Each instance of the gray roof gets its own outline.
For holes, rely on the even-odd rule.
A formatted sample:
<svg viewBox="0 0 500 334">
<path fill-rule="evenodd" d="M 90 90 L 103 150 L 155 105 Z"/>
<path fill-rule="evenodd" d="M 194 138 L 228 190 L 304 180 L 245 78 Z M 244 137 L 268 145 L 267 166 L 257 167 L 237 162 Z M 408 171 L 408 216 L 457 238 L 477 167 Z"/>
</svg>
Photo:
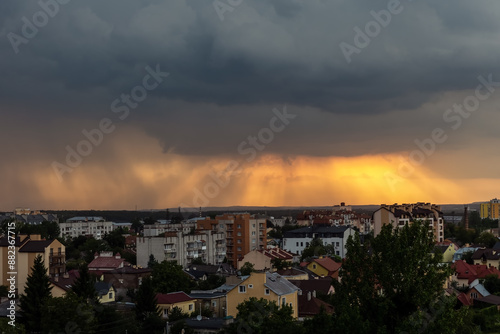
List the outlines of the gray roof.
<svg viewBox="0 0 500 334">
<path fill-rule="evenodd" d="M 485 289 L 485 288 L 483 284 L 478 283 L 474 285 L 469 286 L 471 287 L 469 288 L 474 288 L 484 297 L 485 297 L 491 294 Z M 477 280 L 476 280 L 476 281 L 480 282 Z"/>
<path fill-rule="evenodd" d="M 112 284 L 108 282 L 99 281 L 94 284 L 95 289 L 99 296 L 106 295 L 109 291 L 112 286 Z"/>
<path fill-rule="evenodd" d="M 276 273 L 272 273 L 266 272 L 266 281 L 265 286 L 271 290 L 278 295 L 283 295 L 290 294 L 296 291 L 300 290 L 299 288 L 280 275 Z"/>
</svg>

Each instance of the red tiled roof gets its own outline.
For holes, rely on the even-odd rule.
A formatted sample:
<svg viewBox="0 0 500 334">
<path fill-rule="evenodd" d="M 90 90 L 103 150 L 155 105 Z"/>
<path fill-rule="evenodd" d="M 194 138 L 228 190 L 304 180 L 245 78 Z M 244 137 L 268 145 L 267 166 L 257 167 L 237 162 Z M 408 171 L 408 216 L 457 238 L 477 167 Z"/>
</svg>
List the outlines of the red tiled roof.
<svg viewBox="0 0 500 334">
<path fill-rule="evenodd" d="M 195 300 L 187 295 L 186 293 L 182 292 L 173 292 L 175 293 L 161 294 L 157 294 L 156 296 L 157 300 L 157 304 L 171 304 L 188 301 Z"/>
<path fill-rule="evenodd" d="M 465 306 L 470 306 L 472 305 L 472 301 L 469 297 L 468 295 L 463 292 L 457 296 L 458 300 Z"/>
<path fill-rule="evenodd" d="M 311 262 L 314 262 L 318 264 L 327 270 L 332 273 L 338 271 L 341 266 L 341 263 L 338 263 L 328 257 L 325 257 L 321 258 L 315 259 Z"/>
<path fill-rule="evenodd" d="M 497 275 L 500 279 L 500 271 L 494 267 L 488 267 L 485 265 L 471 265 L 462 260 L 459 260 L 454 263 L 452 267 L 456 274 L 458 279 L 467 279 L 469 284 L 476 279 L 480 278 L 484 278 L 489 275 Z"/>
<path fill-rule="evenodd" d="M 261 253 L 272 259 L 292 260 L 294 255 L 293 254 L 281 249 L 277 248 L 271 248 L 273 249 L 265 250 L 257 250 Z"/>
<path fill-rule="evenodd" d="M 110 257 L 104 256 L 100 256 L 96 258 L 88 265 L 89 270 L 108 269 L 115 269 L 128 265 L 128 262 L 127 262 L 122 258 L 117 259 L 115 256 Z"/>
</svg>

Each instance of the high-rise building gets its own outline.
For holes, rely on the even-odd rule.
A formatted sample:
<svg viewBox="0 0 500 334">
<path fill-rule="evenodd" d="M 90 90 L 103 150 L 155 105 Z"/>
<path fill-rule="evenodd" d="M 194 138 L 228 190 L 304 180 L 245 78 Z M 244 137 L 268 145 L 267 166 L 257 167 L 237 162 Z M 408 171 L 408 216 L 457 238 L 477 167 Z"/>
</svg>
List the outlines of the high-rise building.
<svg viewBox="0 0 500 334">
<path fill-rule="evenodd" d="M 440 206 L 429 203 L 423 203 L 419 202 L 414 204 L 400 204 L 388 205 L 382 204 L 380 208 L 374 212 L 372 216 L 374 234 L 375 238 L 381 231 L 383 225 L 391 224 L 395 228 L 402 228 L 405 224 L 409 224 L 417 220 L 423 221 L 429 223 L 429 231 L 433 233 L 436 242 L 442 242 L 444 239 L 444 225 L 443 214 L 441 211 Z"/>
<path fill-rule="evenodd" d="M 480 205 L 480 215 L 482 219 L 486 218 L 495 219 L 499 219 L 500 217 L 500 201 L 496 198 L 489 201 L 490 202 L 482 203 Z"/>
<path fill-rule="evenodd" d="M 207 217 L 203 220 L 198 220 L 197 225 L 197 230 L 209 230 L 226 233 L 226 246 L 227 260 L 229 264 L 236 266 L 239 259 L 252 250 L 265 249 L 267 245 L 266 222 L 266 218 L 257 218 L 247 213 L 237 213 L 233 214 L 225 214 L 217 216 L 213 220 Z"/>
</svg>

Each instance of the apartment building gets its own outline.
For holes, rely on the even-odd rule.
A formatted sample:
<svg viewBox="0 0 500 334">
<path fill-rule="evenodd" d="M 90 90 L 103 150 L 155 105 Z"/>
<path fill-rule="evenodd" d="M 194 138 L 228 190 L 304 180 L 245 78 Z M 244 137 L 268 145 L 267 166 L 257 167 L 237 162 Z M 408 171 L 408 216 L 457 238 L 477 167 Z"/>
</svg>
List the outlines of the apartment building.
<svg viewBox="0 0 500 334">
<path fill-rule="evenodd" d="M 66 272 L 65 259 L 65 246 L 57 240 L 43 240 L 40 235 L 19 235 L 15 240 L 14 248 L 15 246 L 16 259 L 15 270 L 11 270 L 8 265 L 9 245 L 7 237 L 0 238 L 0 285 L 10 286 L 10 284 L 7 280 L 10 276 L 9 272 L 17 272 L 16 281 L 16 287 L 18 292 L 23 292 L 28 275 L 31 273 L 35 258 L 39 255 L 43 257 L 44 264 L 47 269 L 47 274 L 52 277 L 62 275 Z"/>
<path fill-rule="evenodd" d="M 0 214 L 0 221 L 8 219 L 13 219 L 19 222 L 22 222 L 26 224 L 34 225 L 38 225 L 45 221 L 54 222 L 58 221 L 57 215 L 53 214 L 48 214 L 44 212 L 37 210 L 32 210 L 28 208 L 17 208 L 12 212 L 8 213 Z"/>
<path fill-rule="evenodd" d="M 109 233 L 114 230 L 115 226 L 113 222 L 107 221 L 102 217 L 73 217 L 60 224 L 60 237 L 71 237 L 73 238 L 81 236 L 90 236 L 96 239 L 100 239 L 107 233 Z"/>
<path fill-rule="evenodd" d="M 180 223 L 168 223 L 170 222 L 161 223 L 159 222 L 154 224 L 148 225 L 144 225 L 143 234 L 146 237 L 152 237 L 162 235 L 167 232 L 181 232 L 185 234 L 189 234 L 192 230 L 192 229 L 196 229 L 197 224 L 195 220 L 189 220 L 187 221 L 183 221 Z"/>
<path fill-rule="evenodd" d="M 333 245 L 335 250 L 335 254 L 343 258 L 346 256 L 346 249 L 345 247 L 349 236 L 355 235 L 356 231 L 350 227 L 346 226 L 333 227 L 331 226 L 315 226 L 311 226 L 289 231 L 284 234 L 283 243 L 283 249 L 294 254 L 302 254 L 305 248 L 309 246 L 313 239 L 321 239 L 324 245 Z"/>
<path fill-rule="evenodd" d="M 194 234 L 185 234 L 181 231 L 176 232 L 166 232 L 163 236 L 153 237 L 138 237 L 136 241 L 137 257 L 137 265 L 146 268 L 151 254 L 160 262 L 164 260 L 173 261 L 185 268 L 190 265 L 193 259 L 200 258 L 206 263 L 211 264 L 219 264 L 223 262 L 226 255 L 226 241 L 225 234 L 217 231 L 198 231 Z"/>
<path fill-rule="evenodd" d="M 500 201 L 496 198 L 489 201 L 490 202 L 482 203 L 480 205 L 480 216 L 482 219 L 486 218 L 495 219 L 499 219 L 500 217 Z"/>
<path fill-rule="evenodd" d="M 267 247 L 267 234 L 266 232 L 267 226 L 265 218 L 258 218 L 247 213 L 236 213 L 234 214 L 225 214 L 217 216 L 213 219 L 207 218 L 197 221 L 197 229 L 215 231 L 225 234 L 227 258 L 228 263 L 235 267 L 238 263 L 238 259 L 253 250 L 264 249 Z"/>
<path fill-rule="evenodd" d="M 400 204 L 388 205 L 382 204 L 380 208 L 373 213 L 372 218 L 375 238 L 380 233 L 383 225 L 391 224 L 395 228 L 401 228 L 405 225 L 417 220 L 427 222 L 429 226 L 429 231 L 433 233 L 436 242 L 443 242 L 444 238 L 444 225 L 443 214 L 439 206 L 434 204 L 418 202 L 414 204 Z"/>
</svg>

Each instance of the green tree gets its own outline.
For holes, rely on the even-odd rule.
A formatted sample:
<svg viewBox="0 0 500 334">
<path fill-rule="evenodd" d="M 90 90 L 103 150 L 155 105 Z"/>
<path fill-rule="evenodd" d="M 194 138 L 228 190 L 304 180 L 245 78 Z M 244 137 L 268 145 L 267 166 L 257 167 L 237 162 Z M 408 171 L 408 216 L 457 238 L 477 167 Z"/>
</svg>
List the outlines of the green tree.
<svg viewBox="0 0 500 334">
<path fill-rule="evenodd" d="M 162 333 L 163 326 L 163 322 L 159 314 L 159 310 L 156 297 L 155 284 L 150 276 L 142 280 L 143 281 L 136 294 L 136 317 L 140 324 L 142 334 L 143 333 Z"/>
<path fill-rule="evenodd" d="M 465 252 L 462 257 L 462 261 L 463 260 L 468 264 L 473 265 L 474 263 L 472 257 L 474 253 L 473 251 L 468 251 L 470 252 Z"/>
<path fill-rule="evenodd" d="M 254 269 L 254 265 L 253 264 L 249 262 L 245 262 L 241 268 L 240 267 L 240 271 L 241 275 L 246 276 L 255 271 Z"/>
<path fill-rule="evenodd" d="M 286 305 L 279 307 L 275 302 L 271 302 L 263 298 L 259 299 L 252 297 L 251 298 L 239 304 L 237 307 L 238 312 L 234 323 L 229 326 L 226 331 L 228 333 L 247 333 L 262 334 L 266 333 L 287 334 L 303 333 L 303 329 L 301 325 L 295 322 L 293 318 L 293 311 L 291 307 Z"/>
<path fill-rule="evenodd" d="M 31 274 L 28 276 L 24 290 L 24 294 L 20 295 L 20 309 L 21 307 L 20 315 L 22 316 L 21 321 L 25 326 L 27 331 L 37 332 L 41 332 L 42 311 L 46 305 L 47 301 L 51 298 L 51 288 L 49 278 L 47 274 L 47 270 L 41 255 L 38 255 L 34 261 Z"/>
<path fill-rule="evenodd" d="M 486 290 L 492 294 L 496 295 L 500 295 L 500 278 L 496 275 L 489 275 L 485 277 L 483 284 Z"/>
<path fill-rule="evenodd" d="M 104 237 L 103 238 L 108 244 L 112 249 L 118 248 L 122 249 L 125 248 L 125 237 L 122 235 L 126 232 L 120 227 L 110 232 L 111 233 L 106 233 Z"/>
<path fill-rule="evenodd" d="M 97 326 L 97 322 L 95 316 L 93 307 L 82 301 L 82 299 L 73 294 L 68 294 L 64 297 L 50 298 L 42 309 L 42 316 L 41 329 L 43 333 L 67 333 L 65 332 L 95 333 Z"/>
<path fill-rule="evenodd" d="M 476 238 L 475 242 L 480 244 L 488 248 L 492 248 L 498 240 L 492 233 L 488 232 L 485 231 L 480 234 L 478 238 Z"/>
<path fill-rule="evenodd" d="M 155 258 L 153 254 L 150 254 L 147 266 L 149 267 L 147 268 L 153 268 L 158 264 L 159 264 L 157 260 Z"/>
<path fill-rule="evenodd" d="M 91 275 L 88 269 L 88 265 L 85 263 L 80 266 L 79 271 L 79 277 L 75 281 L 72 287 L 72 291 L 79 297 L 84 300 L 88 303 L 97 304 L 98 302 L 97 293 L 95 288 L 96 278 Z"/>
<path fill-rule="evenodd" d="M 221 275 L 213 274 L 214 275 L 209 275 L 206 280 L 202 280 L 198 281 L 198 289 L 201 290 L 209 290 L 214 289 L 221 286 L 222 285 L 226 282 L 226 278 L 225 277 Z"/>
<path fill-rule="evenodd" d="M 188 318 L 190 315 L 186 313 L 183 312 L 182 309 L 176 306 L 171 309 L 168 315 L 168 318 L 169 322 L 174 322 L 178 320 Z"/>
<path fill-rule="evenodd" d="M 182 266 L 178 265 L 174 262 L 164 260 L 164 261 L 154 266 L 152 272 L 153 282 L 157 292 L 162 293 L 167 293 L 179 291 L 189 292 L 194 285 L 187 275 L 183 270 Z"/>
<path fill-rule="evenodd" d="M 204 265 L 205 263 L 201 257 L 196 257 L 198 258 L 194 258 L 191 263 L 191 264 L 200 265 Z"/>
<path fill-rule="evenodd" d="M 313 239 L 309 245 L 303 250 L 301 257 L 301 261 L 326 254 L 326 250 L 322 240 L 318 238 L 317 239 Z"/>
<path fill-rule="evenodd" d="M 450 268 L 440 266 L 442 255 L 433 256 L 434 244 L 433 236 L 429 233 L 427 224 L 414 221 L 410 226 L 406 225 L 400 229 L 393 229 L 391 225 L 383 226 L 380 234 L 369 243 L 361 245 L 359 236 L 350 237 L 346 245 L 347 255 L 340 273 L 341 282 L 334 281 L 335 292 L 333 299 L 336 311 L 335 322 L 341 332 L 358 333 L 393 333 L 398 331 L 412 315 L 421 310 L 430 309 L 432 305 L 442 295 L 444 282 L 451 272 Z"/>
<path fill-rule="evenodd" d="M 278 270 L 281 270 L 292 266 L 292 263 L 288 261 L 281 259 L 277 258 L 271 260 L 272 266 Z"/>
<path fill-rule="evenodd" d="M 312 318 L 306 319 L 304 322 L 304 327 L 305 333 L 326 334 L 335 333 L 335 326 L 333 322 L 333 317 L 325 312 L 325 309 L 321 306 L 320 313 L 316 315 Z"/>
</svg>

